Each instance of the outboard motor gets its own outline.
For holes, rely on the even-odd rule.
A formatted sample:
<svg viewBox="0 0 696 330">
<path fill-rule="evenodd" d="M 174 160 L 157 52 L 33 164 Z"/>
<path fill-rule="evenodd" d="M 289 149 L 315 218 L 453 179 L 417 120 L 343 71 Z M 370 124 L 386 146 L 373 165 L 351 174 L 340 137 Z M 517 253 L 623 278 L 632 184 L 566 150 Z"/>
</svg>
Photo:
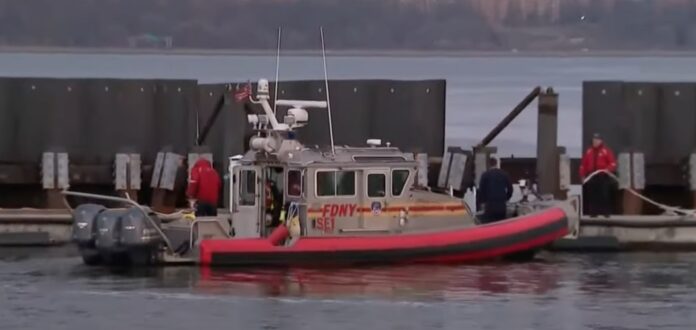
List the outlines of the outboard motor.
<svg viewBox="0 0 696 330">
<path fill-rule="evenodd" d="M 72 227 L 72 239 L 81 249 L 82 247 L 89 248 L 94 248 L 95 241 L 97 236 L 97 232 L 96 219 L 99 214 L 105 210 L 104 206 L 96 204 L 83 204 L 74 209 L 74 219 Z"/>
<path fill-rule="evenodd" d="M 76 244 L 85 264 L 88 265 L 98 265 L 102 260 L 100 255 L 96 248 L 95 243 L 98 234 L 97 223 L 97 217 L 105 210 L 104 206 L 96 204 L 83 204 L 74 209 L 74 216 L 72 228 L 72 239 Z"/>
<path fill-rule="evenodd" d="M 157 263 L 159 258 L 160 247 L 163 240 L 156 228 L 153 226 L 160 226 L 160 220 L 155 215 L 151 214 L 146 215 L 139 209 L 134 206 L 123 212 L 120 218 L 119 229 L 120 234 L 119 239 L 120 246 L 124 249 L 128 259 L 127 262 L 132 265 L 145 265 Z"/>
<path fill-rule="evenodd" d="M 109 255 L 120 252 L 119 242 L 120 238 L 120 226 L 121 216 L 126 212 L 123 210 L 117 210 L 112 209 L 101 212 L 97 218 L 96 224 L 98 233 L 96 238 L 95 245 L 102 255 Z"/>
<path fill-rule="evenodd" d="M 158 245 L 162 240 L 157 230 L 153 228 L 152 221 L 150 221 L 142 211 L 137 208 L 134 207 L 130 208 L 122 214 L 120 224 L 120 244 L 127 247 L 140 247 Z M 159 218 L 153 217 L 155 224 L 159 226 Z"/>
</svg>

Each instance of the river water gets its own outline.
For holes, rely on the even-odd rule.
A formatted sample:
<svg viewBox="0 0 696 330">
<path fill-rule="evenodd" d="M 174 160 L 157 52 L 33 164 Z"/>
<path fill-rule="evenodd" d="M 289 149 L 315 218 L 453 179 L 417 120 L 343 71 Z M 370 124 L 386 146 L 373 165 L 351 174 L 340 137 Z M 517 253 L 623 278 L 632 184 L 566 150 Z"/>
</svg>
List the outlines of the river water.
<svg viewBox="0 0 696 330">
<path fill-rule="evenodd" d="M 694 329 L 696 322 L 693 307 L 696 303 L 696 256 L 685 254 L 542 254 L 537 261 L 526 263 L 498 263 L 458 266 L 420 266 L 344 269 L 225 270 L 209 271 L 195 267 L 167 268 L 129 272 L 88 268 L 68 249 L 3 250 L 0 260 L 0 328 L 5 329 L 304 329 L 644 329 Z"/>
<path fill-rule="evenodd" d="M 402 329 L 695 329 L 696 315 L 692 312 L 696 302 L 696 254 L 544 254 L 535 262 L 518 264 L 500 263 L 450 267 L 420 266 L 388 268 L 207 271 L 194 267 L 123 272 L 86 268 L 71 249 L 0 249 L 0 329 Z M 329 57 L 329 77 L 335 79 L 383 78 L 400 79 L 447 79 L 447 143 L 470 146 L 486 132 L 536 85 L 553 86 L 560 94 L 560 142 L 574 155 L 580 154 L 581 86 L 583 80 L 629 80 L 692 81 L 696 75 L 696 58 L 437 58 Z M 43 77 L 186 78 L 209 82 L 254 80 L 275 75 L 274 57 L 52 54 L 0 54 L 0 76 Z M 534 151 L 536 118 L 533 110 L 523 115 L 494 142 L 502 154 L 531 155 Z M 280 79 L 320 79 L 324 75 L 319 57 L 289 57 L 281 59 Z"/>
</svg>

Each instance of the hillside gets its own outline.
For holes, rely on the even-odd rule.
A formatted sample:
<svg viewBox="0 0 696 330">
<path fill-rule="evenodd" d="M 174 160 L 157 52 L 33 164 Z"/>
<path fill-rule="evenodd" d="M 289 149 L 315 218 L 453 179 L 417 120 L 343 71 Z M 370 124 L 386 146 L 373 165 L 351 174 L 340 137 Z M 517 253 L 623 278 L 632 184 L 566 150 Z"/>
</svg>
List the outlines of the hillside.
<svg viewBox="0 0 696 330">
<path fill-rule="evenodd" d="M 119 47 L 146 48 L 266 49 L 275 47 L 276 26 L 284 26 L 284 47 L 298 49 L 316 48 L 318 41 L 317 26 L 325 26 L 331 49 L 487 50 L 687 50 L 696 49 L 696 0 L 380 0 L 176 0 L 76 0 L 68 1 L 38 0 L 26 1 L 0 0 L 0 46 Z"/>
</svg>

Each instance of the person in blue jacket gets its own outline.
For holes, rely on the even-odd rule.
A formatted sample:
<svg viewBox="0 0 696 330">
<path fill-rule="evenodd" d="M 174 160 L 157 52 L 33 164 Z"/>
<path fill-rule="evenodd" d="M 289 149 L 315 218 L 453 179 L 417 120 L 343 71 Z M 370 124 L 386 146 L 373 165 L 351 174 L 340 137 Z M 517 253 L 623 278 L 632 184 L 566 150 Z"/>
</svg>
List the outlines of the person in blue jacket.
<svg viewBox="0 0 696 330">
<path fill-rule="evenodd" d="M 489 163 L 489 169 L 485 172 L 481 176 L 478 188 L 477 198 L 484 210 L 482 219 L 480 219 L 482 223 L 488 223 L 503 220 L 507 217 L 507 201 L 512 197 L 513 187 L 509 177 L 507 173 L 498 167 L 498 161 L 494 158 L 490 158 Z"/>
</svg>

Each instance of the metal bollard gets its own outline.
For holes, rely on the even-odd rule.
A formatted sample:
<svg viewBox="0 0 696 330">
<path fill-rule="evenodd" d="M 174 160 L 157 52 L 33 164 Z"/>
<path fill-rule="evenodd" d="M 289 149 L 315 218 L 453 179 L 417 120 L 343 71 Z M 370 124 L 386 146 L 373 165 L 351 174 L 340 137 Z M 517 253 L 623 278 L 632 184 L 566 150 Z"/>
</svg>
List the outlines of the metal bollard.
<svg viewBox="0 0 696 330">
<path fill-rule="evenodd" d="M 164 189 L 173 191 L 176 183 L 176 177 L 179 169 L 183 164 L 183 156 L 170 152 L 159 152 L 157 156 L 153 172 L 153 176 L 151 182 L 151 188 L 156 189 Z"/>
<path fill-rule="evenodd" d="M 417 168 L 416 185 L 420 187 L 428 187 L 428 165 L 429 167 L 428 159 L 428 155 L 425 153 L 418 153 L 414 156 L 417 163 Z"/>
<path fill-rule="evenodd" d="M 571 187 L 571 159 L 569 155 L 563 153 L 559 155 L 559 190 L 564 193 L 567 194 Z"/>
<path fill-rule="evenodd" d="M 179 171 L 183 165 L 184 157 L 172 152 L 164 151 L 158 153 L 153 170 L 153 174 L 150 186 L 153 190 L 152 200 L 151 204 L 153 208 L 161 212 L 170 212 L 174 210 L 176 205 L 176 193 L 174 192 L 176 185 Z"/>
<path fill-rule="evenodd" d="M 450 152 L 452 153 L 452 159 L 450 168 L 449 173 L 449 177 L 447 181 L 447 187 L 451 187 L 455 190 L 460 191 L 462 190 L 463 183 L 465 175 L 467 161 L 469 156 L 465 151 L 459 148 L 450 148 Z"/>
<path fill-rule="evenodd" d="M 689 156 L 689 165 L 688 169 L 689 179 L 689 186 L 690 190 L 696 192 L 696 153 L 694 153 Z"/>
<path fill-rule="evenodd" d="M 619 188 L 623 190 L 623 197 L 622 202 L 623 210 L 623 214 L 630 215 L 642 214 L 643 201 L 638 197 L 629 191 L 631 189 L 639 193 L 644 189 L 646 184 L 645 175 L 645 167 L 644 154 L 640 152 L 627 152 L 619 154 L 618 161 L 619 184 Z"/>
<path fill-rule="evenodd" d="M 443 189 L 447 189 L 447 179 L 449 175 L 449 171 L 450 169 L 452 156 L 450 152 L 446 150 L 443 156 L 441 165 L 438 177 L 437 187 Z"/>
<path fill-rule="evenodd" d="M 619 180 L 618 184 L 620 189 L 626 189 L 631 188 L 631 183 L 633 180 L 632 178 L 633 174 L 631 168 L 631 153 L 619 153 L 617 161 L 617 171 Z"/>
<path fill-rule="evenodd" d="M 62 152 L 45 152 L 42 154 L 41 173 L 42 181 L 42 186 L 47 195 L 46 204 L 46 208 L 60 208 L 64 207 L 62 195 L 60 193 L 61 190 L 69 188 L 70 183 L 69 172 L 69 158 L 68 153 Z"/>
<path fill-rule="evenodd" d="M 692 207 L 696 208 L 696 153 L 692 153 L 689 157 L 688 175 L 689 179 L 689 187 L 692 192 Z"/>
<path fill-rule="evenodd" d="M 125 197 L 126 194 L 132 199 L 137 201 L 138 196 L 138 192 L 141 188 L 142 180 L 141 181 L 142 165 L 140 154 L 134 153 L 119 153 L 115 155 L 114 170 L 114 183 L 115 189 Z"/>
<path fill-rule="evenodd" d="M 467 188 L 472 185 L 470 176 L 471 174 L 471 170 L 469 161 L 472 155 L 471 152 L 458 147 L 448 147 L 443 159 L 440 171 L 438 177 L 437 187 L 444 190 L 452 190 L 461 193 Z"/>
</svg>

